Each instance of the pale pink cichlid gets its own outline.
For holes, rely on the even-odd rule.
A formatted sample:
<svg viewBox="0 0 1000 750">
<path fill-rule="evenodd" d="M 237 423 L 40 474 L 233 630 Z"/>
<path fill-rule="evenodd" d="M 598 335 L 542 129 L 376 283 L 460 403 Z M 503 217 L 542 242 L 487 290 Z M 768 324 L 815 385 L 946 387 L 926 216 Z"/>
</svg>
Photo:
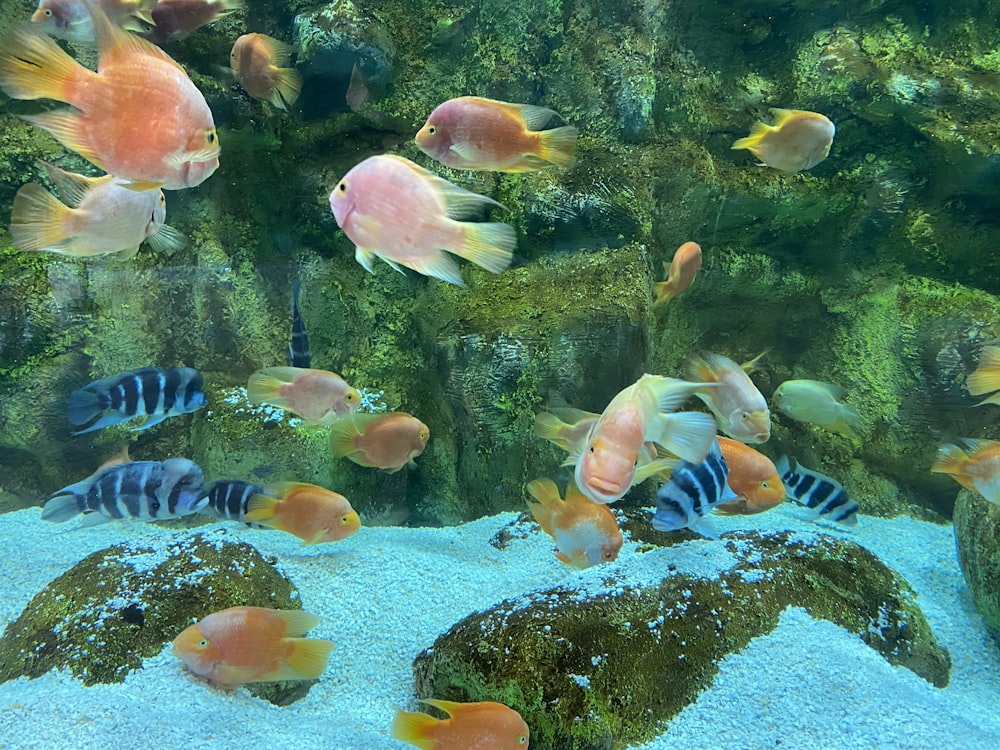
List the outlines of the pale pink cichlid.
<svg viewBox="0 0 1000 750">
<path fill-rule="evenodd" d="M 742 366 L 722 355 L 708 352 L 690 357 L 687 364 L 687 377 L 694 381 L 716 383 L 718 387 L 700 390 L 696 394 L 709 408 L 715 416 L 720 430 L 733 439 L 746 443 L 763 443 L 769 439 L 771 427 L 770 412 L 766 400 L 749 377 L 746 370 L 752 367 L 752 362 Z"/>
<path fill-rule="evenodd" d="M 387 154 L 368 158 L 350 170 L 330 194 L 330 206 L 338 224 L 356 246 L 355 259 L 371 273 L 374 259 L 378 257 L 402 273 L 401 266 L 464 287 L 459 267 L 448 254 L 457 255 L 496 274 L 509 267 L 517 236 L 511 226 L 501 223 L 477 223 L 458 221 L 488 204 L 500 205 L 490 198 L 465 190 L 399 156 Z"/>
<path fill-rule="evenodd" d="M 833 122 L 823 115 L 816 112 L 771 108 L 777 120 L 773 126 L 760 122 L 755 123 L 749 135 L 734 142 L 731 148 L 735 150 L 742 149 L 750 150 L 760 161 L 762 165 L 790 173 L 807 170 L 823 161 L 828 155 L 836 130 Z"/>
</svg>

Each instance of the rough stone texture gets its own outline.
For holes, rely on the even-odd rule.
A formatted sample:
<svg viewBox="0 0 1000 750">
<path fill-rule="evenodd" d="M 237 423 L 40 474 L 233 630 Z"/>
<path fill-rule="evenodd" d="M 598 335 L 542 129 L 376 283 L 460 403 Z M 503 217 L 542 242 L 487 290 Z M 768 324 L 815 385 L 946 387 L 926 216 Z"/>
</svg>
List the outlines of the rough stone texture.
<svg viewBox="0 0 1000 750">
<path fill-rule="evenodd" d="M 954 527 L 960 565 L 976 606 L 988 627 L 996 638 L 1000 639 L 1000 507 L 987 501 L 980 496 L 963 489 L 959 493 L 955 506 Z"/>
<path fill-rule="evenodd" d="M 272 564 L 247 543 L 230 541 L 224 531 L 209 534 L 179 535 L 149 547 L 147 543 L 123 544 L 93 553 L 47 585 L 7 627 L 0 641 L 0 682 L 23 676 L 37 677 L 54 668 L 67 669 L 86 684 L 122 682 L 131 670 L 142 668 L 142 659 L 157 654 L 187 626 L 215 611 L 234 606 L 258 606 L 285 609 L 301 609 L 298 591 Z M 288 704 L 306 693 L 311 682 L 249 683 L 247 690 L 278 705 Z"/>
<path fill-rule="evenodd" d="M 938 687 L 948 684 L 951 657 L 937 643 L 906 582 L 863 548 L 851 542 L 820 535 L 785 533 L 728 533 L 720 543 L 733 560 L 716 578 L 691 576 L 671 566 L 671 554 L 662 550 L 647 553 L 656 567 L 644 564 L 641 571 L 602 565 L 602 586 L 589 578 L 585 589 L 561 586 L 508 600 L 461 620 L 416 658 L 413 668 L 418 696 L 462 701 L 497 700 L 518 710 L 532 728 L 532 746 L 545 750 L 605 750 L 647 740 L 712 682 L 718 660 L 772 629 L 786 606 L 804 607 L 814 617 L 827 619 L 853 632 L 892 663 L 909 668 Z"/>
</svg>

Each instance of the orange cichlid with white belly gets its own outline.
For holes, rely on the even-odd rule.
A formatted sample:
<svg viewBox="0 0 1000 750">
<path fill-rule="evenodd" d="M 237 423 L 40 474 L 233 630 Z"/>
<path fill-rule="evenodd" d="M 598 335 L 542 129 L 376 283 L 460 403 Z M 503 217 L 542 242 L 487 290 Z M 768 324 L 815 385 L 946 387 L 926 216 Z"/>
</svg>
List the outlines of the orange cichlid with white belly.
<svg viewBox="0 0 1000 750">
<path fill-rule="evenodd" d="M 397 710 L 391 729 L 392 737 L 425 750 L 526 750 L 529 746 L 530 731 L 518 712 L 500 703 L 490 702 L 461 703 L 434 699 L 425 699 L 421 701 L 442 711 L 449 716 L 445 719 L 438 719 L 424 713 Z"/>
<path fill-rule="evenodd" d="M 68 172 L 43 162 L 45 168 L 68 206 L 35 182 L 21 187 L 14 198 L 11 219 L 11 238 L 18 249 L 28 252 L 45 251 L 69 256 L 84 257 L 115 253 L 124 258 L 133 256 L 141 243 L 147 241 L 155 251 L 177 250 L 185 244 L 184 236 L 165 224 L 166 204 L 162 190 L 138 191 L 129 188 L 120 180 L 110 175 L 94 178 Z"/>
<path fill-rule="evenodd" d="M 500 273 L 509 266 L 516 241 L 515 229 L 504 223 L 478 223 L 459 221 L 487 205 L 501 205 L 492 199 L 463 189 L 399 156 L 384 154 L 365 159 L 342 178 L 330 195 L 330 204 L 337 223 L 356 246 L 355 259 L 370 273 L 376 256 L 402 273 L 401 266 L 464 287 L 459 267 L 448 254 L 457 255 L 493 273 Z"/>
<path fill-rule="evenodd" d="M 647 449 L 646 443 L 651 442 L 682 459 L 695 463 L 703 461 L 711 447 L 716 433 L 714 422 L 708 415 L 698 412 L 666 413 L 677 409 L 700 388 L 715 386 L 704 383 L 694 383 L 645 373 L 639 380 L 616 395 L 593 425 L 580 449 L 569 455 L 566 465 L 575 465 L 575 479 L 580 491 L 594 502 L 605 504 L 614 502 L 621 498 L 634 483 L 640 458 Z"/>
<path fill-rule="evenodd" d="M 408 465 L 414 467 L 414 459 L 421 455 L 429 438 L 429 428 L 417 418 L 404 412 L 355 414 L 334 424 L 330 432 L 330 445 L 332 454 L 339 458 L 345 457 L 362 466 L 383 469 L 393 473 Z"/>
<path fill-rule="evenodd" d="M 182 631 L 173 641 L 172 652 L 196 675 L 224 689 L 232 689 L 249 682 L 309 680 L 318 678 L 326 669 L 333 641 L 300 637 L 320 623 L 320 617 L 300 610 L 281 610 L 247 606 L 229 608 L 211 614 Z"/>
<path fill-rule="evenodd" d="M 963 487 L 980 495 L 991 503 L 1000 505 L 1000 442 L 986 439 L 964 439 L 965 449 L 957 445 L 949 444 L 942 445 L 939 449 L 937 459 L 930 472 L 948 474 Z"/>
<path fill-rule="evenodd" d="M 260 33 L 241 35 L 235 42 L 230 55 L 230 66 L 244 90 L 252 97 L 265 101 L 282 110 L 288 110 L 298 97 L 302 84 L 301 75 L 293 68 L 289 67 L 292 48 L 281 41 Z"/>
<path fill-rule="evenodd" d="M 771 108 L 776 120 L 774 126 L 759 122 L 755 123 L 749 136 L 739 139 L 732 144 L 732 149 L 747 149 L 757 157 L 763 165 L 789 173 L 810 169 L 825 159 L 829 152 L 836 130 L 834 124 L 822 114 L 806 111 Z"/>
<path fill-rule="evenodd" d="M 247 399 L 252 404 L 267 403 L 295 413 L 312 424 L 327 425 L 354 412 L 360 404 L 361 394 L 335 373 L 317 369 L 282 366 L 264 368 L 251 374 L 247 387 Z"/>
<path fill-rule="evenodd" d="M 693 242 L 686 242 L 679 247 L 675 253 L 670 264 L 665 281 L 654 283 L 654 298 L 653 306 L 656 307 L 666 303 L 687 289 L 691 284 L 702 265 L 702 252 L 700 246 Z"/>
<path fill-rule="evenodd" d="M 343 495 L 312 484 L 291 482 L 275 484 L 266 488 L 268 494 L 257 494 L 250 497 L 242 520 L 247 523 L 258 523 L 296 536 L 309 545 L 342 540 L 356 533 L 361 527 L 360 517 Z"/>
<path fill-rule="evenodd" d="M 0 42 L 0 89 L 15 99 L 53 99 L 73 106 L 22 117 L 49 132 L 67 148 L 75 151 L 100 168 L 140 190 L 185 188 L 198 185 L 218 169 L 220 148 L 212 114 L 201 92 L 196 88 L 182 67 L 158 48 L 135 35 L 113 26 L 100 8 L 87 1 L 97 37 L 99 58 L 96 73 L 79 64 L 34 24 L 15 26 Z"/>
<path fill-rule="evenodd" d="M 556 557 L 561 561 L 579 569 L 585 569 L 597 564 L 616 560 L 623 544 L 623 538 L 615 518 L 607 505 L 594 503 L 581 493 L 572 480 L 568 484 L 564 498 L 560 497 L 556 484 L 551 479 L 541 478 L 529 482 L 526 489 L 537 502 L 528 501 L 529 510 L 540 526 L 556 542 Z"/>
<path fill-rule="evenodd" d="M 707 352 L 689 357 L 686 371 L 688 378 L 694 381 L 716 383 L 717 387 L 702 389 L 695 393 L 709 408 L 715 416 L 720 431 L 733 438 L 745 443 L 764 443 L 770 438 L 771 416 L 766 400 L 747 374 L 754 362 L 741 365 L 722 355 Z"/>
<path fill-rule="evenodd" d="M 567 168 L 573 165 L 577 131 L 572 125 L 540 130 L 558 114 L 552 110 L 537 106 L 510 103 L 467 95 L 444 102 L 433 111 L 414 139 L 422 151 L 440 163 L 456 169 L 525 172 L 556 166 Z"/>
<path fill-rule="evenodd" d="M 85 0 L 39 0 L 36 10 L 30 19 L 51 36 L 83 44 L 94 44 L 96 40 L 95 30 Z M 112 24 L 128 31 L 142 31 L 153 23 L 151 14 L 157 0 L 99 0 L 98 4 L 106 14 Z"/>
<path fill-rule="evenodd" d="M 786 495 L 785 488 L 774 464 L 769 458 L 753 448 L 733 439 L 719 436 L 718 440 L 722 454 L 729 469 L 727 484 L 738 498 L 716 506 L 714 510 L 731 515 L 747 515 L 761 513 L 771 509 L 782 503 Z"/>
</svg>

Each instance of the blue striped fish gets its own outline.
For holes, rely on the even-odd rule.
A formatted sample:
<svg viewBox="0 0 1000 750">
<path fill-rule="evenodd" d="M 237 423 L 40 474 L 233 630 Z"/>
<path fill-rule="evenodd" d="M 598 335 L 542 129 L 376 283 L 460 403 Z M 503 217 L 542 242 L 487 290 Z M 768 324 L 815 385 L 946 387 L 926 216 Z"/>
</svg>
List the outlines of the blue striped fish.
<svg viewBox="0 0 1000 750">
<path fill-rule="evenodd" d="M 48 498 L 42 509 L 41 519 L 60 524 L 80 514 L 85 515 L 78 528 L 98 525 L 115 519 L 130 518 L 146 521 L 174 518 L 198 512 L 208 501 L 202 494 L 204 478 L 201 469 L 189 459 L 173 458 L 162 462 L 148 461 L 123 463 L 102 469 L 84 480 L 60 489 Z"/>
<path fill-rule="evenodd" d="M 774 464 L 790 497 L 813 512 L 817 519 L 822 518 L 847 526 L 855 526 L 857 522 L 858 503 L 850 497 L 839 482 L 825 475 L 808 469 L 786 456 L 783 456 Z"/>
<path fill-rule="evenodd" d="M 659 531 L 670 531 L 689 528 L 711 538 L 719 538 L 705 518 L 718 504 L 738 499 L 727 483 L 729 470 L 718 441 L 714 439 L 710 451 L 703 462 L 696 464 L 683 460 L 673 469 L 669 480 L 660 487 L 655 498 L 657 509 L 652 518 L 652 526 Z"/>
<path fill-rule="evenodd" d="M 220 480 L 208 484 L 202 494 L 208 499 L 204 510 L 212 513 L 221 519 L 242 522 L 253 528 L 262 529 L 271 528 L 255 523 L 248 523 L 243 520 L 249 499 L 257 494 L 268 495 L 267 491 L 261 486 L 241 480 Z"/>
<path fill-rule="evenodd" d="M 297 279 L 293 285 L 292 306 L 292 325 L 291 340 L 289 348 L 289 362 L 294 367 L 311 368 L 311 356 L 306 328 L 300 312 L 299 303 L 300 283 Z"/>
<path fill-rule="evenodd" d="M 126 421 L 138 416 L 147 416 L 145 423 L 131 431 L 147 429 L 169 417 L 194 412 L 206 404 L 202 375 L 193 368 L 183 367 L 165 370 L 157 367 L 145 367 L 92 382 L 83 388 L 72 392 L 68 400 L 69 422 L 75 426 L 86 424 L 100 415 L 95 423 L 71 434 L 79 435 Z"/>
</svg>

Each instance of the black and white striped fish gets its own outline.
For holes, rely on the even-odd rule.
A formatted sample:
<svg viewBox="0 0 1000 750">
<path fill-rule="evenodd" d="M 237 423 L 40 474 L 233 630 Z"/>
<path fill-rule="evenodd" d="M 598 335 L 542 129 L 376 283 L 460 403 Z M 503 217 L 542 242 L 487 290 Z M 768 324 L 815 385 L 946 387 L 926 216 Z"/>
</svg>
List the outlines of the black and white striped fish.
<svg viewBox="0 0 1000 750">
<path fill-rule="evenodd" d="M 669 480 L 660 487 L 655 498 L 657 509 L 652 518 L 652 526 L 659 531 L 670 531 L 689 528 L 711 538 L 719 538 L 705 517 L 719 504 L 738 498 L 727 485 L 729 468 L 722 453 L 718 440 L 714 440 L 705 460 L 697 464 L 682 460 L 673 470 Z"/>
<path fill-rule="evenodd" d="M 84 425 L 100 415 L 95 423 L 71 434 L 77 435 L 97 430 L 141 416 L 147 416 L 145 423 L 131 431 L 147 429 L 169 417 L 194 412 L 206 404 L 202 375 L 194 368 L 184 367 L 165 370 L 157 367 L 145 367 L 92 382 L 83 388 L 72 392 L 68 399 L 69 421 L 76 426 Z"/>
<path fill-rule="evenodd" d="M 781 456 L 775 464 L 777 471 L 790 497 L 798 503 L 813 511 L 815 518 L 829 520 L 847 526 L 855 526 L 857 522 L 858 503 L 850 497 L 839 482 L 825 475 L 808 469 L 786 456 Z"/>
<path fill-rule="evenodd" d="M 220 480 L 208 484 L 202 494 L 208 499 L 203 512 L 209 512 L 222 519 L 246 523 L 250 528 L 265 529 L 271 528 L 262 525 L 243 521 L 249 499 L 253 496 L 259 494 L 268 494 L 264 487 L 241 480 Z"/>
<path fill-rule="evenodd" d="M 86 479 L 61 489 L 49 497 L 42 509 L 41 519 L 60 524 L 80 514 L 85 516 L 78 528 L 97 525 L 116 519 L 129 518 L 146 521 L 174 518 L 198 512 L 209 501 L 202 493 L 204 478 L 201 469 L 189 459 L 173 458 L 161 462 L 147 461 L 123 463 L 100 470 Z"/>
<path fill-rule="evenodd" d="M 311 356 L 306 328 L 300 312 L 299 303 L 300 283 L 297 279 L 293 284 L 292 307 L 292 325 L 291 340 L 289 348 L 289 360 L 292 367 L 311 368 Z"/>
</svg>

